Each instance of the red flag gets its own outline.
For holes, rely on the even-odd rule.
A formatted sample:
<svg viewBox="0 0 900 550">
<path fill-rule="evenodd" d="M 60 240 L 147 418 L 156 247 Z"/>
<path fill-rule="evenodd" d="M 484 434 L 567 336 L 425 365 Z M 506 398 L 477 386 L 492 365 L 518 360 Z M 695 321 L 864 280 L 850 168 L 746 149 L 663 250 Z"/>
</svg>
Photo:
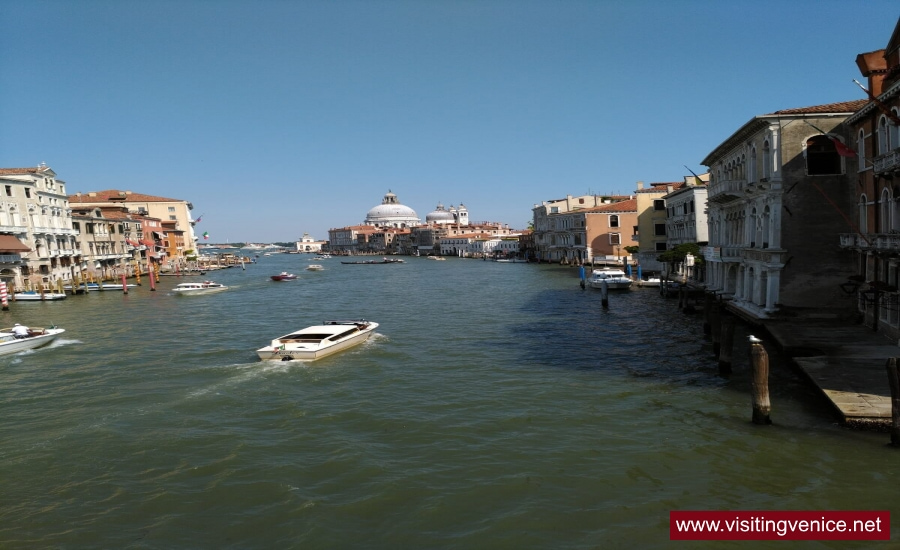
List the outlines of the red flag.
<svg viewBox="0 0 900 550">
<path fill-rule="evenodd" d="M 839 155 L 843 157 L 852 158 L 857 158 L 857 153 L 838 139 L 834 137 L 829 137 L 833 141 L 836 150 Z"/>
</svg>

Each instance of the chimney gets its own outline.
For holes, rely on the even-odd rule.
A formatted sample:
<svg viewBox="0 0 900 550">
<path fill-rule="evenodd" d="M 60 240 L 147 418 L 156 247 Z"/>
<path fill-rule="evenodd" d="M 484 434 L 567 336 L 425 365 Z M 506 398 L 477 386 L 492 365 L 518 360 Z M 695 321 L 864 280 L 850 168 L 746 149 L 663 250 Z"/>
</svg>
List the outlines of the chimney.
<svg viewBox="0 0 900 550">
<path fill-rule="evenodd" d="M 667 184 L 666 187 L 667 193 L 672 193 L 673 191 L 673 187 L 671 184 Z"/>
<path fill-rule="evenodd" d="M 638 181 L 636 184 L 636 189 L 638 190 L 642 190 L 644 186 L 644 182 L 642 181 Z"/>
<path fill-rule="evenodd" d="M 877 96 L 881 94 L 883 90 L 883 81 L 887 71 L 887 62 L 884 49 L 871 52 L 860 54 L 856 58 L 856 63 L 861 74 L 868 79 L 868 90 L 872 95 Z"/>
</svg>

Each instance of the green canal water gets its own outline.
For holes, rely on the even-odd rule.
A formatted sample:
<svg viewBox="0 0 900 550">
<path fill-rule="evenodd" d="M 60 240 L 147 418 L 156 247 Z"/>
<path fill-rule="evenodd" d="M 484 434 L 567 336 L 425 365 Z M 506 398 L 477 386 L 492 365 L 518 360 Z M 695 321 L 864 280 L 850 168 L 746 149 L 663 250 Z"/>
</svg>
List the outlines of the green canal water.
<svg viewBox="0 0 900 550">
<path fill-rule="evenodd" d="M 581 289 L 573 268 L 451 259 L 442 263 L 414 257 L 398 265 L 342 265 L 337 258 L 322 261 L 324 272 L 303 271 L 311 256 L 275 255 L 206 276 L 231 287 L 226 293 L 178 297 L 169 291 L 181 279 L 163 278 L 153 292 L 147 282 L 129 292 L 98 292 L 49 303 L 15 303 L 0 315 L 0 324 L 59 325 L 68 331 L 53 346 L 0 358 L 0 548 L 268 549 L 275 548 L 669 548 L 668 519 L 671 510 L 892 510 L 900 478 L 900 456 L 884 434 L 851 431 L 837 425 L 826 404 L 789 366 L 775 358 L 771 378 L 774 426 L 751 425 L 746 329 L 738 328 L 735 373 L 720 377 L 698 316 L 687 316 L 652 289 L 611 292 L 609 310 L 601 308 L 599 291 Z M 253 352 L 277 335 L 331 318 L 367 318 L 381 324 L 375 337 L 361 347 L 312 363 L 260 363 Z M 268 276 L 286 270 L 301 275 L 297 281 L 275 283 Z M 678 543 L 678 548 L 709 547 L 709 543 Z"/>
</svg>

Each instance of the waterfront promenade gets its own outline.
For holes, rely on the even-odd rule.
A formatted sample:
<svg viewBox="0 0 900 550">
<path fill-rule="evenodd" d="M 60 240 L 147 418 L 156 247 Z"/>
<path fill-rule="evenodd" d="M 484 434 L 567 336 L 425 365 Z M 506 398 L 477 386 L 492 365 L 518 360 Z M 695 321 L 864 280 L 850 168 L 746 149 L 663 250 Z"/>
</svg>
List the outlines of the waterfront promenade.
<svg viewBox="0 0 900 550">
<path fill-rule="evenodd" d="M 900 347 L 894 342 L 862 325 L 838 325 L 826 319 L 802 318 L 804 319 L 768 322 L 765 328 L 781 349 L 824 395 L 834 406 L 845 425 L 856 428 L 887 429 L 891 426 L 891 408 L 890 391 L 885 365 L 890 357 L 900 357 Z"/>
</svg>

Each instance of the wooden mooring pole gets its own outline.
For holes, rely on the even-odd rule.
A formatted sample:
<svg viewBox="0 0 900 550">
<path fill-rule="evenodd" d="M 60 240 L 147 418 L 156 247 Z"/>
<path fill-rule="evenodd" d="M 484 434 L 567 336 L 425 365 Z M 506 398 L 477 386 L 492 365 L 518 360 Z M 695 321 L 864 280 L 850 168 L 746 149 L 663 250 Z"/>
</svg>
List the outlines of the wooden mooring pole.
<svg viewBox="0 0 900 550">
<path fill-rule="evenodd" d="M 608 283 L 605 279 L 601 281 L 601 304 L 604 309 L 608 309 L 609 305 L 608 294 Z"/>
<path fill-rule="evenodd" d="M 721 328 L 721 340 L 718 358 L 718 363 L 720 374 L 730 374 L 732 371 L 732 356 L 734 335 L 735 323 L 734 317 L 730 315 L 726 315 L 720 320 Z"/>
<path fill-rule="evenodd" d="M 704 334 L 711 335 L 711 321 L 712 309 L 714 305 L 714 295 L 707 291 L 704 295 L 704 321 L 703 326 Z"/>
<path fill-rule="evenodd" d="M 721 329 L 722 307 L 720 303 L 714 302 L 711 309 L 711 315 L 710 319 L 711 325 L 711 339 L 713 347 L 713 353 L 715 357 L 719 357 L 721 345 Z"/>
<path fill-rule="evenodd" d="M 887 359 L 886 367 L 891 395 L 891 408 L 892 414 L 891 437 L 891 444 L 900 448 L 900 372 L 898 372 L 898 361 L 896 357 Z"/>
<path fill-rule="evenodd" d="M 758 339 L 750 335 L 751 345 L 752 387 L 752 423 L 766 425 L 772 423 L 770 417 L 771 406 L 770 402 L 768 386 L 769 364 L 767 352 Z"/>
</svg>

